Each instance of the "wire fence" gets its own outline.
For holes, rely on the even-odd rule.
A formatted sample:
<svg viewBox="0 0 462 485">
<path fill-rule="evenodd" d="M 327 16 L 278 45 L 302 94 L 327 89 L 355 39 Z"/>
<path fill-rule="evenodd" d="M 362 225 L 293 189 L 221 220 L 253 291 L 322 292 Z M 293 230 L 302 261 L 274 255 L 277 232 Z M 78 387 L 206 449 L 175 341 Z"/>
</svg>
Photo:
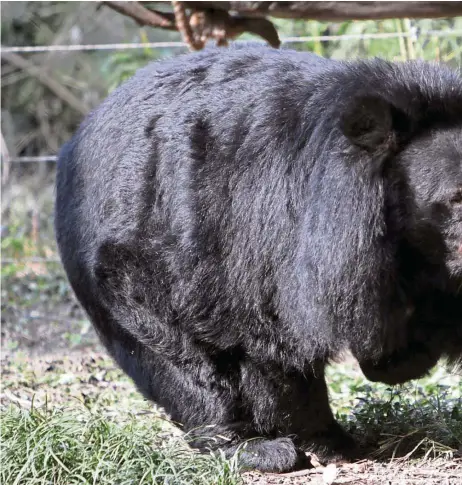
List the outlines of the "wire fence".
<svg viewBox="0 0 462 485">
<path fill-rule="evenodd" d="M 124 43 L 96 44 L 49 45 L 37 46 L 2 46 L 1 51 L 7 53 L 63 52 L 78 51 L 121 50 L 152 48 L 186 48 L 187 44 L 183 42 L 169 41 L 171 42 Z M 453 30 L 441 31 L 435 30 L 421 31 L 416 27 L 411 27 L 410 32 L 369 33 L 353 34 L 310 36 L 285 37 L 280 40 L 282 44 L 290 44 L 317 41 L 326 41 L 370 39 L 415 38 L 424 36 L 429 37 L 439 37 L 462 36 L 462 30 Z M 235 43 L 242 43 L 246 41 L 235 41 Z M 261 41 L 254 41 L 259 42 L 264 43 Z"/>
<path fill-rule="evenodd" d="M 451 37 L 456 38 L 462 38 L 462 30 L 428 30 L 424 31 L 416 27 L 411 27 L 406 31 L 400 32 L 364 33 L 352 34 L 304 36 L 285 37 L 280 40 L 283 46 L 313 42 L 349 41 L 383 39 L 398 39 L 403 42 L 402 38 L 414 42 L 424 39 L 434 39 Z M 0 46 L 0 53 L 22 54 L 56 52 L 101 51 L 120 51 L 140 49 L 187 49 L 187 44 L 183 42 L 172 42 L 147 42 L 92 44 L 74 44 L 30 46 Z M 57 162 L 57 154 L 50 154 L 38 156 L 27 156 L 9 157 L 2 149 L 2 162 L 4 169 L 12 163 L 19 163 L 28 164 Z M 59 257 L 40 257 L 34 256 L 17 258 L 8 257 L 1 260 L 2 265 L 21 263 L 26 263 L 44 265 L 59 263 Z M 244 41 L 235 41 L 236 44 Z M 2 227 L 2 238 L 3 236 L 3 225 Z"/>
<path fill-rule="evenodd" d="M 182 42 L 171 41 L 166 42 L 115 43 L 103 44 L 76 44 L 54 45 L 30 46 L 1 46 L 0 53 L 32 53 L 55 52 L 102 51 L 118 51 L 151 48 L 149 49 L 176 48 L 186 49 L 188 47 L 186 43 Z M 406 32 L 367 33 L 353 34 L 310 36 L 285 37 L 281 39 L 281 45 L 296 44 L 310 42 L 321 42 L 351 40 L 394 39 L 410 39 L 416 42 L 418 38 L 426 37 L 429 38 L 462 37 L 462 30 L 432 30 L 422 31 L 416 27 L 412 27 Z M 20 156 L 6 159 L 8 163 L 23 163 L 56 162 L 58 157 L 53 154 L 38 156 Z M 242 43 L 245 41 L 236 41 L 233 43 Z"/>
</svg>

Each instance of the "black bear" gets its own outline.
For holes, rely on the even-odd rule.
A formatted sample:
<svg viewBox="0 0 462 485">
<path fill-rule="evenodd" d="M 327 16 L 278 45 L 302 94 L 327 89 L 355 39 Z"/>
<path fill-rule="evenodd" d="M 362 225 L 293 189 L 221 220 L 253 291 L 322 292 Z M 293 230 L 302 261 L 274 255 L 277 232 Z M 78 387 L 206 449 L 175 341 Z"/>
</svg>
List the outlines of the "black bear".
<svg viewBox="0 0 462 485">
<path fill-rule="evenodd" d="M 442 65 L 422 62 L 391 63 L 379 59 L 344 62 L 323 59 L 311 54 L 251 46 L 237 48 L 212 49 L 150 64 L 116 90 L 85 120 L 73 139 L 62 148 L 58 163 L 55 225 L 60 254 L 71 285 L 110 353 L 146 397 L 161 405 L 187 432 L 191 445 L 202 450 L 222 448 L 228 456 L 238 451 L 243 466 L 268 471 L 286 471 L 305 465 L 306 451 L 315 451 L 324 461 L 354 457 L 354 442 L 335 420 L 329 406 L 324 367 L 346 348 L 353 353 L 368 378 L 393 384 L 424 376 L 442 356 L 455 364 L 462 358 L 462 81 L 460 73 Z"/>
</svg>

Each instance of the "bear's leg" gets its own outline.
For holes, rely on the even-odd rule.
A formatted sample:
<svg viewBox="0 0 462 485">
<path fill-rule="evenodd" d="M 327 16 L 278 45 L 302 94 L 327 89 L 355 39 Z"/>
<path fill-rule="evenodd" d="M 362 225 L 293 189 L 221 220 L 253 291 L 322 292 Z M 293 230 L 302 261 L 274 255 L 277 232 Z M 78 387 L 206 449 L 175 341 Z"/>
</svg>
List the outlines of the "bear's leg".
<svg viewBox="0 0 462 485">
<path fill-rule="evenodd" d="M 320 362 L 313 362 L 304 372 L 294 371 L 285 374 L 284 378 L 280 378 L 274 381 L 274 387 L 278 389 L 277 409 L 273 413 L 286 421 L 282 423 L 282 428 L 287 435 L 291 436 L 297 446 L 307 452 L 315 453 L 319 460 L 323 463 L 348 460 L 356 456 L 358 451 L 353 439 L 335 420 L 329 404 L 327 386 L 325 380 L 324 368 L 325 364 Z M 259 412 L 265 412 L 263 407 Z"/>
<path fill-rule="evenodd" d="M 182 358 L 172 357 L 179 352 L 157 354 L 141 346 L 128 347 L 126 338 L 123 345 L 114 341 L 112 348 L 112 355 L 126 373 L 132 377 L 141 392 L 149 399 L 162 406 L 170 416 L 185 432 L 185 438 L 190 446 L 202 452 L 222 450 L 229 459 L 237 452 L 239 465 L 244 469 L 256 469 L 267 472 L 286 472 L 310 465 L 305 455 L 294 443 L 291 438 L 284 435 L 274 425 L 274 406 L 277 396 L 269 396 L 264 382 L 253 383 L 252 374 L 246 374 L 250 381 L 242 382 L 242 375 L 245 371 L 246 365 L 241 362 L 241 352 L 235 350 L 223 351 L 213 354 L 205 352 L 203 348 L 192 346 Z M 247 385 L 253 388 L 250 392 L 262 391 L 268 398 L 268 416 L 263 412 L 257 424 L 253 418 L 252 403 L 248 402 L 242 388 Z"/>
<path fill-rule="evenodd" d="M 315 453 L 322 462 L 345 460 L 356 456 L 357 450 L 354 440 L 335 420 L 329 405 L 327 388 L 324 375 L 324 363 L 315 362 L 303 372 L 296 370 L 288 371 L 273 363 L 255 364 L 246 363 L 242 368 L 241 399 L 246 405 L 251 416 L 253 429 L 267 436 L 282 438 L 290 438 L 298 449 Z"/>
<path fill-rule="evenodd" d="M 282 472 L 310 466 L 310 461 L 306 453 L 314 453 L 322 463 L 345 461 L 358 456 L 358 450 L 353 439 L 335 420 L 329 405 L 327 388 L 324 376 L 324 364 L 316 363 L 303 373 L 297 370 L 287 371 L 273 363 L 256 364 L 246 359 L 240 362 L 238 392 L 234 395 L 236 412 L 232 413 L 234 417 L 241 420 L 236 422 L 228 416 L 228 421 L 193 429 L 188 433 L 187 438 L 191 445 L 199 449 L 222 449 L 228 458 L 238 451 L 239 463 L 244 468 L 256 468 L 262 471 Z"/>
<path fill-rule="evenodd" d="M 217 351 L 189 341 L 171 339 L 168 348 L 163 348 L 161 353 L 138 343 L 127 336 L 122 340 L 114 340 L 110 346 L 112 355 L 126 373 L 133 378 L 139 389 L 148 398 L 165 408 L 173 421 L 181 425 L 191 446 L 202 451 L 222 449 L 228 457 L 238 450 L 241 467 L 278 472 L 288 471 L 309 465 L 301 450 L 314 452 L 320 460 L 326 462 L 350 457 L 355 450 L 354 442 L 335 420 L 329 406 L 327 388 L 324 377 L 324 363 L 313 364 L 303 372 L 296 370 L 288 371 L 275 362 L 255 362 L 241 347 Z"/>
</svg>

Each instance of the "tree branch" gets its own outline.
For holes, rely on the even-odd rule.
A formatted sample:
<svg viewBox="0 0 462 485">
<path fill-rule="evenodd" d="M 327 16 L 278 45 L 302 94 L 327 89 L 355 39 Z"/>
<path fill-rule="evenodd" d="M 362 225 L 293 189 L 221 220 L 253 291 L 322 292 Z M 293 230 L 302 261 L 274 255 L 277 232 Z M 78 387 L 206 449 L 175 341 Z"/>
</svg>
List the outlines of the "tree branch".
<svg viewBox="0 0 462 485">
<path fill-rule="evenodd" d="M 0 130 L 0 145 L 1 163 L 3 168 L 1 178 L 1 184 L 4 185 L 8 182 L 10 169 L 10 158 L 8 148 L 4 139 L 2 132 Z"/>
<path fill-rule="evenodd" d="M 184 40 L 192 50 L 198 50 L 202 48 L 208 39 L 215 39 L 219 45 L 225 45 L 228 40 L 233 39 L 246 32 L 252 33 L 261 37 L 274 47 L 279 47 L 280 42 L 276 28 L 269 20 L 262 18 L 249 17 L 238 15 L 230 15 L 226 10 L 211 8 L 204 9 L 199 1 L 198 7 L 191 8 L 190 16 L 186 15 L 185 7 L 187 2 L 179 1 L 172 2 L 175 14 L 154 11 L 144 6 L 139 2 L 123 2 L 105 1 L 101 3 L 116 11 L 134 19 L 138 24 L 172 30 L 179 30 Z"/>
<path fill-rule="evenodd" d="M 146 8 L 138 2 L 103 1 L 102 4 L 106 5 L 118 12 L 134 19 L 140 26 L 148 26 L 161 28 L 169 30 L 176 30 L 175 18 L 173 14 L 169 13 L 162 13 Z"/>
<path fill-rule="evenodd" d="M 172 1 L 175 13 L 167 13 L 154 11 L 138 2 L 124 2 L 104 1 L 102 3 L 119 12 L 134 19 L 139 24 L 171 30 L 179 30 L 184 40 L 192 50 L 202 49 L 208 39 L 215 39 L 218 45 L 226 45 L 228 40 L 233 39 L 246 32 L 250 32 L 263 38 L 273 47 L 279 47 L 280 42 L 276 28 L 266 17 L 336 21 L 396 18 L 432 18 L 462 15 L 462 2 L 429 2 L 425 1 L 401 2 L 389 2 L 367 1 L 362 2 L 292 1 L 281 2 L 261 1 Z"/>
<path fill-rule="evenodd" d="M 35 77 L 41 81 L 47 88 L 81 114 L 86 115 L 91 109 L 87 106 L 70 91 L 53 78 L 30 61 L 15 53 L 2 51 L 0 56 L 10 63 L 25 71 L 30 75 Z"/>
<path fill-rule="evenodd" d="M 269 1 L 184 1 L 184 5 L 188 8 L 200 10 L 209 9 L 232 11 L 247 15 L 276 17 L 283 18 L 338 21 L 349 20 L 359 20 L 397 18 L 429 18 L 450 17 L 462 15 L 462 2 L 450 2 L 440 1 L 432 2 L 422 1 L 400 2 L 393 1 L 389 2 L 370 1 L 360 2 L 298 1 L 277 2 Z"/>
</svg>

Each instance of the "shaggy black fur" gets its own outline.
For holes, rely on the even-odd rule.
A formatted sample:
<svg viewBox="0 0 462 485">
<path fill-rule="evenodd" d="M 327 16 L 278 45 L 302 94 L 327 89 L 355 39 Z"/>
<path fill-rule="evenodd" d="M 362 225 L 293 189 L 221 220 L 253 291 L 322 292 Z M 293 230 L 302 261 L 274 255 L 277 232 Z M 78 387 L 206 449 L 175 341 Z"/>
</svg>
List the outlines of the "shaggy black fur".
<svg viewBox="0 0 462 485">
<path fill-rule="evenodd" d="M 202 449 L 221 447 L 229 455 L 251 437 L 241 454 L 242 465 L 280 472 L 304 465 L 304 450 L 314 450 L 327 460 L 352 456 L 355 444 L 336 422 L 329 408 L 324 366 L 344 349 L 351 349 L 368 378 L 393 384 L 424 376 L 442 356 L 456 363 L 462 356 L 462 85 L 460 74 L 441 65 L 418 62 L 395 64 L 380 60 L 337 62 L 307 54 L 248 46 L 234 49 L 214 49 L 148 65 L 106 99 L 62 150 L 58 165 L 56 213 L 56 232 L 62 259 L 73 289 L 115 360 L 131 376 L 145 396 L 162 405 L 188 433 L 192 445 Z"/>
</svg>

